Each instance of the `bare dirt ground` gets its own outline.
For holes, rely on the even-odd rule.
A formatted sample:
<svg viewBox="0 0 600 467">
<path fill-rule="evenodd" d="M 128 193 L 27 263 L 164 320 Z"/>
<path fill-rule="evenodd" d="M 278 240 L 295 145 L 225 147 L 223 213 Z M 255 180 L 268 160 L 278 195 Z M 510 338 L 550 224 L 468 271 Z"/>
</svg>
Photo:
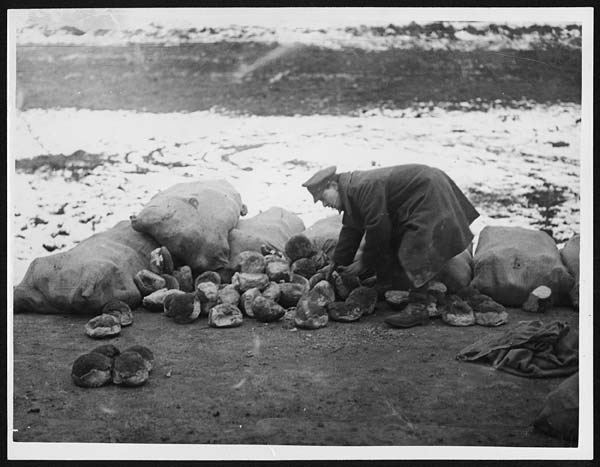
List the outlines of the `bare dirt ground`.
<svg viewBox="0 0 600 467">
<path fill-rule="evenodd" d="M 266 325 L 247 319 L 239 329 L 209 329 L 205 319 L 190 325 L 177 325 L 160 314 L 136 309 L 134 323 L 115 338 L 96 342 L 84 334 L 85 316 L 14 315 L 14 412 L 14 441 L 61 442 L 193 443 L 304 445 L 389 445 L 540 446 L 570 446 L 566 442 L 535 432 L 531 424 L 542 406 L 544 398 L 563 379 L 531 379 L 514 376 L 479 364 L 460 362 L 454 356 L 463 348 L 486 334 L 503 332 L 505 328 L 451 327 L 438 320 L 410 329 L 392 329 L 382 321 L 391 313 L 381 302 L 375 314 L 350 324 L 330 322 L 327 327 L 314 331 L 296 330 L 288 319 Z M 147 385 L 137 388 L 127 388 L 111 385 L 90 390 L 74 386 L 69 375 L 74 359 L 103 343 L 111 343 L 122 349 L 135 344 L 147 345 L 155 354 L 156 362 Z M 523 319 L 564 320 L 576 331 L 579 315 L 569 308 L 555 308 L 540 316 L 511 308 L 509 326 Z"/>
<path fill-rule="evenodd" d="M 317 331 L 295 330 L 289 320 L 267 325 L 248 320 L 237 329 L 219 330 L 207 328 L 205 320 L 191 325 L 177 325 L 160 315 L 136 309 L 135 322 L 118 337 L 107 341 L 123 349 L 135 343 L 149 346 L 156 354 L 156 365 L 146 386 L 131 390 L 111 385 L 93 390 L 80 388 L 71 383 L 70 372 L 74 358 L 100 344 L 84 335 L 83 326 L 90 316 L 14 315 L 14 441 L 349 445 L 569 446 L 566 442 L 537 433 L 531 425 L 545 398 L 562 380 L 521 378 L 474 364 L 455 361 L 456 353 L 485 334 L 502 332 L 506 328 L 450 327 L 439 321 L 407 330 L 391 329 L 382 320 L 391 312 L 381 305 L 376 314 L 353 324 L 332 323 Z M 184 112 L 215 108 L 256 115 L 344 115 L 375 107 L 401 110 L 416 101 L 464 108 L 461 103 L 484 109 L 497 100 L 505 106 L 522 105 L 512 100 L 525 99 L 540 103 L 580 103 L 580 55 L 576 52 L 556 49 L 502 53 L 403 50 L 368 52 L 358 49 L 334 51 L 308 46 L 253 73 L 248 81 L 231 81 L 231 72 L 267 53 L 275 45 L 214 43 L 167 47 L 145 46 L 113 47 L 20 47 L 17 52 L 17 78 L 23 109 L 75 108 L 164 112 Z M 508 327 L 523 319 L 564 320 L 577 330 L 579 314 L 568 308 L 555 308 L 539 316 L 511 309 Z"/>
</svg>

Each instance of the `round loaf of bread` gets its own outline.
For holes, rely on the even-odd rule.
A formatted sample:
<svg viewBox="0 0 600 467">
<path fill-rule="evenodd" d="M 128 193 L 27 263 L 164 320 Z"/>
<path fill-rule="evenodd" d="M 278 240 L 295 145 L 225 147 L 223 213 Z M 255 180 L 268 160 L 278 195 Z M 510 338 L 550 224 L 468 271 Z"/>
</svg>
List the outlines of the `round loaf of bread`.
<svg viewBox="0 0 600 467">
<path fill-rule="evenodd" d="M 85 331 L 87 335 L 93 338 L 101 338 L 113 336 L 119 334 L 121 330 L 121 325 L 119 319 L 113 315 L 105 314 L 101 314 L 88 321 L 85 326 Z"/>
<path fill-rule="evenodd" d="M 139 386 L 145 384 L 149 376 L 147 366 L 142 356 L 138 352 L 130 351 L 122 353 L 115 358 L 112 370 L 112 380 L 114 384 L 126 386 Z"/>
<path fill-rule="evenodd" d="M 152 351 L 147 347 L 140 345 L 135 345 L 126 349 L 124 352 L 137 352 L 143 359 L 147 368 L 148 372 L 152 371 L 154 359 L 154 355 Z"/>
<path fill-rule="evenodd" d="M 112 378 L 111 371 L 113 362 L 112 358 L 97 352 L 93 352 L 79 356 L 73 364 L 72 369 L 71 376 L 74 383 L 79 386 L 88 388 L 99 387 L 110 382 Z"/>
</svg>

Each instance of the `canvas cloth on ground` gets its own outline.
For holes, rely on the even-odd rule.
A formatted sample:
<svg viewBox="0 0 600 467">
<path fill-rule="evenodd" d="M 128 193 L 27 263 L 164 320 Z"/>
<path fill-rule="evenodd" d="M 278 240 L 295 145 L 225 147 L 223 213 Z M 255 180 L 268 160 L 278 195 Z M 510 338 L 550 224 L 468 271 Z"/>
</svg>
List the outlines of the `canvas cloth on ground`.
<svg viewBox="0 0 600 467">
<path fill-rule="evenodd" d="M 568 376 L 578 371 L 578 334 L 570 331 L 569 326 L 565 323 L 557 321 L 546 324 L 538 320 L 533 321 L 521 321 L 515 326 L 499 334 L 489 334 L 459 352 L 457 359 L 467 361 L 477 361 L 490 364 L 497 369 L 520 376 L 531 377 L 551 377 Z"/>
<path fill-rule="evenodd" d="M 159 246 L 151 237 L 133 230 L 129 221 L 121 221 L 112 228 L 104 232 L 93 235 L 68 251 L 35 259 L 30 265 L 21 283 L 14 288 L 14 312 L 62 313 L 99 313 L 105 304 L 112 299 L 122 300 L 132 308 L 141 304 L 142 297 L 133 279 L 138 270 L 149 268 L 150 252 Z"/>
<path fill-rule="evenodd" d="M 517 227 L 487 226 L 482 230 L 473 260 L 473 279 L 471 285 L 505 306 L 521 306 L 525 301 L 532 290 L 541 285 L 548 286 L 556 298 L 566 296 L 573 286 L 574 280 L 562 262 L 559 252 L 553 239 L 542 231 Z"/>
<path fill-rule="evenodd" d="M 218 269 L 227 266 L 229 259 L 229 247 L 228 234 L 237 225 L 243 206 L 240 195 L 229 182 L 222 180 L 204 180 L 195 182 L 177 184 L 155 195 L 137 216 L 131 216 L 132 227 L 138 231 L 149 234 L 165 247 L 183 264 L 189 265 L 195 272 Z"/>
</svg>

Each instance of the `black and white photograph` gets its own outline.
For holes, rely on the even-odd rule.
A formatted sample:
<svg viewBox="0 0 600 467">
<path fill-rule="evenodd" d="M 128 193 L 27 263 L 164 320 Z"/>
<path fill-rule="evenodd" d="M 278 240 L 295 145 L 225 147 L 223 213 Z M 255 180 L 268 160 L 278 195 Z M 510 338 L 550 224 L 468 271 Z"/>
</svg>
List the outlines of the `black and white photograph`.
<svg viewBox="0 0 600 467">
<path fill-rule="evenodd" d="M 8 459 L 85 460 L 505 459 L 591 459 L 593 455 L 592 86 L 593 8 L 200 7 L 196 8 L 48 8 L 7 10 L 7 373 Z"/>
</svg>

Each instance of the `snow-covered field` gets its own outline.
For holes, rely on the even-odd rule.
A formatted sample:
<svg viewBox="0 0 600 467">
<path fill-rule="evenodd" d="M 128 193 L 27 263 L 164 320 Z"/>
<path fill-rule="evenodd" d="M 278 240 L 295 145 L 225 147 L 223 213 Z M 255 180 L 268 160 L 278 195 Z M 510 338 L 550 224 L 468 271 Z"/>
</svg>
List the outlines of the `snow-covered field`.
<svg viewBox="0 0 600 467">
<path fill-rule="evenodd" d="M 13 11 L 11 19 L 16 31 L 17 44 L 56 45 L 97 45 L 158 44 L 168 46 L 204 42 L 238 42 L 299 43 L 331 48 L 352 47 L 374 50 L 383 50 L 391 48 L 412 48 L 446 50 L 468 50 L 485 49 L 489 51 L 503 49 L 524 50 L 542 46 L 549 42 L 575 48 L 581 47 L 581 23 L 567 10 L 553 12 L 549 9 L 521 10 L 520 15 L 501 10 L 482 9 L 446 10 L 390 8 L 270 8 L 182 9 L 171 8 L 167 9 L 87 9 L 61 10 L 29 10 Z"/>
<path fill-rule="evenodd" d="M 558 187 L 566 187 L 566 198 L 555 217 L 557 238 L 567 238 L 579 229 L 580 106 L 573 104 L 531 104 L 512 109 L 491 107 L 488 111 L 450 111 L 431 105 L 418 110 L 375 111 L 347 116 L 324 116 L 268 117 L 229 115 L 213 112 L 155 114 L 126 111 L 98 111 L 67 109 L 46 110 L 36 109 L 18 113 L 13 120 L 10 156 L 18 160 L 45 154 L 71 154 L 78 150 L 103 155 L 107 162 L 74 178 L 70 171 L 38 171 L 32 174 L 20 172 L 12 175 L 12 211 L 15 265 L 14 282 L 21 279 L 28 265 L 35 257 L 65 250 L 92 234 L 103 230 L 137 212 L 155 193 L 176 183 L 204 178 L 226 178 L 239 190 L 250 217 L 271 206 L 280 206 L 299 214 L 306 226 L 333 212 L 312 203 L 311 195 L 300 185 L 318 169 L 330 165 L 337 165 L 338 171 L 355 170 L 406 163 L 425 163 L 444 169 L 472 199 L 483 215 L 474 226 L 475 232 L 488 224 L 534 226 L 541 218 L 540 208 L 528 205 L 525 195 L 546 182 Z"/>
<path fill-rule="evenodd" d="M 374 28 L 366 26 L 330 28 L 326 29 L 299 27 L 274 27 L 270 28 L 261 26 L 231 27 L 198 27 L 170 29 L 154 24 L 144 29 L 98 29 L 85 31 L 72 27 L 65 27 L 53 29 L 35 24 L 17 30 L 17 44 L 99 46 L 115 46 L 131 44 L 159 44 L 165 46 L 178 46 L 182 44 L 220 42 L 245 42 L 250 41 L 272 43 L 297 43 L 337 49 L 344 47 L 354 47 L 369 50 L 376 50 L 416 48 L 427 50 L 449 50 L 466 51 L 482 49 L 496 51 L 505 49 L 520 50 L 529 50 L 534 47 L 539 47 L 550 41 L 569 47 L 577 48 L 581 46 L 581 29 L 575 25 L 570 29 L 561 29 L 559 33 L 550 32 L 530 31 L 517 34 L 513 37 L 507 35 L 508 28 L 494 32 L 486 30 L 488 23 L 443 23 L 443 27 L 452 28 L 452 34 L 435 32 L 415 34 L 395 25 Z"/>
</svg>

